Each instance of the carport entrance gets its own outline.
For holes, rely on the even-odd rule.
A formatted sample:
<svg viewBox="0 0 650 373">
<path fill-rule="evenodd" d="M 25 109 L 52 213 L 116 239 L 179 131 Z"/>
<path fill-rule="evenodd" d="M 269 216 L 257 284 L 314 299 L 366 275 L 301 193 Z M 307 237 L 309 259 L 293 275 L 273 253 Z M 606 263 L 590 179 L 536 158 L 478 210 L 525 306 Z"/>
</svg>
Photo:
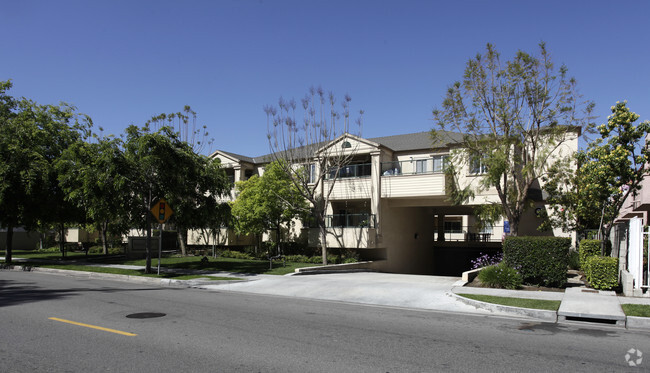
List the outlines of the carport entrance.
<svg viewBox="0 0 650 373">
<path fill-rule="evenodd" d="M 500 242 L 489 242 L 485 243 L 469 242 L 436 242 L 433 247 L 433 274 L 443 276 L 460 276 L 463 272 L 471 269 L 472 265 L 471 261 L 484 254 L 494 255 L 502 251 L 502 246 Z"/>
</svg>

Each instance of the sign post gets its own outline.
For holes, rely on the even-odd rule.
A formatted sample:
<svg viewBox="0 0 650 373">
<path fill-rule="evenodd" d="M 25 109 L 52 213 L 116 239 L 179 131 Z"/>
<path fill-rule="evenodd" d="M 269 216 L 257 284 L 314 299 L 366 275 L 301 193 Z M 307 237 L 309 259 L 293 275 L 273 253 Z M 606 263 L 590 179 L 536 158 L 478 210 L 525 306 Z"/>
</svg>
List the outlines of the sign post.
<svg viewBox="0 0 650 373">
<path fill-rule="evenodd" d="M 158 267 L 158 275 L 160 275 L 160 268 L 162 247 L 163 231 L 163 225 L 169 218 L 173 213 L 172 209 L 169 206 L 164 198 L 161 198 L 150 210 L 155 218 L 159 223 L 159 244 Z"/>
</svg>

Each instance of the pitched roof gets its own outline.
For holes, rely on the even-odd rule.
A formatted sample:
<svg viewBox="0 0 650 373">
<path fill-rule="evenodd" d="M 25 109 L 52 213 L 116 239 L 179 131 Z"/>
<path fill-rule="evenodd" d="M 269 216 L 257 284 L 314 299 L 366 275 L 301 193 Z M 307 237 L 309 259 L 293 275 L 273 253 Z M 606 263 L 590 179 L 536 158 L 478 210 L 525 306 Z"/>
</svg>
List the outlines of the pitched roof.
<svg viewBox="0 0 650 373">
<path fill-rule="evenodd" d="M 422 150 L 431 149 L 441 147 L 446 147 L 449 142 L 458 142 L 462 141 L 462 134 L 451 132 L 443 132 L 439 139 L 434 143 L 432 143 L 431 133 L 427 130 L 426 132 L 422 132 L 373 138 L 369 139 L 395 151 Z"/>
<path fill-rule="evenodd" d="M 231 157 L 238 160 L 243 161 L 250 163 L 256 163 L 254 158 L 249 157 L 221 150 L 218 150 L 213 153 L 213 155 L 218 152 L 222 153 Z"/>
<path fill-rule="evenodd" d="M 379 144 L 394 151 L 402 151 L 425 150 L 442 147 L 446 147 L 449 143 L 462 142 L 462 134 L 451 132 L 443 132 L 441 136 L 437 139 L 435 143 L 432 143 L 432 139 L 429 131 L 421 132 L 373 138 L 366 139 Z M 272 154 L 268 154 L 256 157 L 249 157 L 229 152 L 218 150 L 221 152 L 236 159 L 254 164 L 261 163 L 266 163 L 272 161 Z"/>
</svg>

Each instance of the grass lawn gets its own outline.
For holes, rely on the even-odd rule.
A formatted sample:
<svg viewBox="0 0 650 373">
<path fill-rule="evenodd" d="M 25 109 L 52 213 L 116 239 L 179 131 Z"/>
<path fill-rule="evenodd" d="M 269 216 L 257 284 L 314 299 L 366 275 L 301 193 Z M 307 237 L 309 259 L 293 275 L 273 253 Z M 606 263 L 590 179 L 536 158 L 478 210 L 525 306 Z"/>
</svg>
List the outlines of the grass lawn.
<svg viewBox="0 0 650 373">
<path fill-rule="evenodd" d="M 161 275 L 153 274 L 144 274 L 144 270 L 123 269 L 119 268 L 103 267 L 81 265 L 69 264 L 29 263 L 33 266 L 45 268 L 80 271 L 115 274 L 122 275 L 141 276 L 146 277 L 163 278 L 185 280 L 204 278 L 210 280 L 241 280 L 241 278 L 229 277 L 220 277 L 201 274 L 191 275 L 176 273 L 161 273 Z"/>
<path fill-rule="evenodd" d="M 630 304 L 622 304 L 621 306 L 625 314 L 629 316 L 650 317 L 650 305 Z"/>
<path fill-rule="evenodd" d="M 50 260 L 61 260 L 61 254 L 59 251 L 53 252 L 42 252 L 26 250 L 13 250 L 11 255 L 15 258 L 43 259 Z M 65 260 L 84 260 L 86 259 L 91 260 L 94 258 L 100 258 L 105 255 L 99 254 L 89 254 L 86 256 L 85 252 L 66 251 L 66 255 Z"/>
<path fill-rule="evenodd" d="M 281 262 L 277 261 L 273 263 L 273 269 L 269 269 L 269 261 L 265 260 L 255 260 L 228 258 L 209 258 L 208 263 L 201 263 L 201 257 L 168 257 L 161 259 L 161 266 L 168 268 L 221 271 L 241 273 L 267 274 L 280 275 L 291 273 L 297 268 L 312 266 L 317 266 L 314 264 L 287 262 L 285 266 Z M 125 261 L 120 264 L 137 265 L 145 265 L 145 259 L 133 260 Z M 157 259 L 152 259 L 152 263 L 157 263 Z"/>
<path fill-rule="evenodd" d="M 162 257 L 160 266 L 169 269 L 201 270 L 259 274 L 282 275 L 294 272 L 298 268 L 317 266 L 316 264 L 288 262 L 283 266 L 282 262 L 273 262 L 273 268 L 269 270 L 269 262 L 265 260 L 254 260 L 227 258 L 208 258 L 208 263 L 202 263 L 200 255 L 190 257 Z M 43 259 L 60 261 L 54 264 L 50 263 L 33 263 L 29 265 L 74 270 L 86 270 L 77 267 L 92 268 L 88 271 L 136 275 L 134 270 L 124 270 L 118 269 L 114 272 L 108 272 L 107 268 L 78 265 L 70 261 L 77 260 L 101 263 L 145 266 L 145 259 L 130 260 L 115 258 L 106 258 L 100 254 L 90 254 L 86 257 L 84 253 L 69 253 L 65 260 L 61 260 L 60 253 L 40 253 L 36 251 L 28 251 L 14 250 L 13 256 L 17 258 Z M 157 266 L 157 258 L 152 258 L 152 267 Z"/>
<path fill-rule="evenodd" d="M 542 300 L 522 298 L 503 297 L 486 295 L 472 294 L 457 294 L 467 298 L 489 303 L 498 304 L 508 306 L 537 309 L 557 311 L 560 305 L 561 301 L 549 300 Z"/>
</svg>

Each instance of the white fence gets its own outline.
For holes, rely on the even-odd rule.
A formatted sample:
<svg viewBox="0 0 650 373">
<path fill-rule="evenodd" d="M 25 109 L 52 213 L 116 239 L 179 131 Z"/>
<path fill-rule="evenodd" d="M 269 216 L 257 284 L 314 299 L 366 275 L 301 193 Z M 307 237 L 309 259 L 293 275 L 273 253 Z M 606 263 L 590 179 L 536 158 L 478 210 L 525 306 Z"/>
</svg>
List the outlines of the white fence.
<svg viewBox="0 0 650 373">
<path fill-rule="evenodd" d="M 647 258 L 650 251 L 650 227 L 643 228 L 642 220 L 638 218 L 632 218 L 629 223 L 629 228 L 627 254 L 627 269 L 634 280 L 634 289 L 650 288 L 648 274 L 650 271 L 650 261 L 647 261 L 644 266 L 644 252 Z"/>
</svg>

